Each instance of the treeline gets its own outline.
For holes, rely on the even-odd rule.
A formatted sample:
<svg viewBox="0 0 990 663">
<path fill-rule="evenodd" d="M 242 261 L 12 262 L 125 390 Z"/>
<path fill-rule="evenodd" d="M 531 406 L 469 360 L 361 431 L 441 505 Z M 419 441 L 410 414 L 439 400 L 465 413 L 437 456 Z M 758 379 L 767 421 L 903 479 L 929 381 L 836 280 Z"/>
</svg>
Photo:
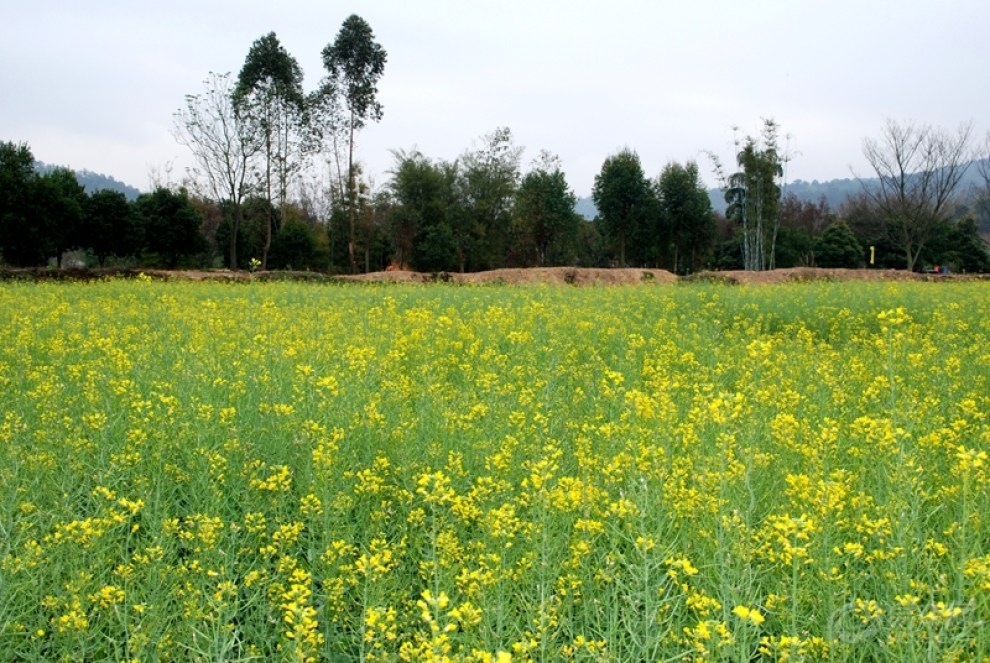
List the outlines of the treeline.
<svg viewBox="0 0 990 663">
<path fill-rule="evenodd" d="M 208 260 L 209 246 L 202 233 L 203 221 L 202 205 L 191 199 L 184 190 L 175 191 L 160 187 L 129 202 L 123 193 L 105 189 L 87 193 L 72 171 L 66 168 L 55 168 L 41 174 L 34 170 L 34 159 L 27 144 L 0 143 L 0 250 L 5 263 L 17 266 L 62 265 L 63 258 L 70 250 L 85 249 L 102 267 L 110 257 L 118 259 L 126 258 L 146 265 L 172 268 Z"/>
<path fill-rule="evenodd" d="M 714 213 L 695 162 L 667 164 L 655 178 L 647 178 L 636 153 L 626 149 L 606 159 L 593 189 L 600 216 L 589 222 L 574 212 L 575 196 L 568 185 L 559 160 L 544 152 L 522 173 L 521 148 L 513 144 L 510 130 L 499 129 L 481 139 L 477 147 L 452 161 L 434 160 L 415 150 L 394 152 L 394 163 L 386 186 L 372 193 L 365 182 L 358 184 L 354 243 L 349 245 L 350 219 L 345 206 L 336 206 L 323 219 L 308 197 L 276 207 L 256 194 L 241 201 L 240 226 L 236 239 L 237 270 L 261 268 L 260 255 L 269 241 L 267 268 L 344 272 L 396 268 L 423 271 L 476 271 L 498 267 L 567 266 L 658 266 L 682 274 L 704 269 L 746 269 L 747 232 L 756 228 L 756 201 L 751 200 L 745 226 L 741 192 L 728 186 L 729 216 Z M 228 267 L 233 215 L 230 201 L 214 201 L 179 188 L 162 186 L 129 202 L 122 193 L 110 190 L 85 191 L 71 171 L 61 167 L 37 173 L 29 146 L 0 142 L 0 252 L 5 263 L 19 266 L 62 265 L 63 255 L 76 250 L 84 264 L 201 268 Z M 877 203 L 864 192 L 852 197 L 835 211 L 824 199 L 814 203 L 770 190 L 769 226 L 764 251 L 772 251 L 773 266 L 863 267 L 872 255 L 876 267 L 905 268 L 905 255 Z M 990 271 L 990 260 L 970 207 L 959 202 L 934 226 L 916 261 L 918 268 L 939 265 L 966 272 Z M 735 185 L 755 189 L 758 184 L 737 174 Z"/>
</svg>

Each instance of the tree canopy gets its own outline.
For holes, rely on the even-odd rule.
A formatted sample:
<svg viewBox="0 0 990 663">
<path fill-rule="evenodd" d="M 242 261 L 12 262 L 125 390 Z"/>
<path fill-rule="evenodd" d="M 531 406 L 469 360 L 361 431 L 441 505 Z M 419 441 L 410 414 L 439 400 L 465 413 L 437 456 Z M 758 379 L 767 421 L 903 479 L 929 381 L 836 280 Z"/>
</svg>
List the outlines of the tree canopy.
<svg viewBox="0 0 990 663">
<path fill-rule="evenodd" d="M 628 257 L 638 264 L 644 264 L 649 258 L 643 241 L 649 233 L 649 223 L 656 211 L 656 198 L 644 174 L 638 155 L 633 150 L 625 149 L 606 159 L 594 181 L 592 195 L 599 214 L 604 234 L 615 247 L 619 266 L 626 266 Z"/>
</svg>

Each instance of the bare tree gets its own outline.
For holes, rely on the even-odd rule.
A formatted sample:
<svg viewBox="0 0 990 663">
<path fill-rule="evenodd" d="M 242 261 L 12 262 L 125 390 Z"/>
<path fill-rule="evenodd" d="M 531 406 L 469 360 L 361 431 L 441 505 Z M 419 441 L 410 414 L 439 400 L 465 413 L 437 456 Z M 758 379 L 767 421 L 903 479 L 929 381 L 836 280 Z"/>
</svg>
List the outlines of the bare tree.
<svg viewBox="0 0 990 663">
<path fill-rule="evenodd" d="M 211 73 L 205 81 L 206 91 L 200 95 L 186 95 L 186 107 L 176 112 L 174 132 L 176 139 L 192 151 L 196 165 L 190 172 L 196 180 L 203 183 L 213 198 L 219 202 L 226 199 L 230 205 L 232 214 L 229 253 L 230 269 L 237 269 L 237 238 L 243 215 L 242 202 L 248 191 L 247 181 L 250 171 L 249 164 L 252 157 L 260 148 L 260 143 L 246 126 L 237 119 L 232 100 L 232 93 L 235 84 L 230 74 Z"/>
<path fill-rule="evenodd" d="M 970 144 L 972 123 L 962 124 L 955 134 L 928 125 L 902 124 L 888 118 L 879 139 L 865 139 L 863 153 L 878 179 L 873 186 L 862 183 L 865 192 L 881 212 L 888 235 L 904 252 L 908 270 L 913 270 L 920 254 L 938 226 L 947 219 L 956 193 L 968 167 L 971 156 Z"/>
<path fill-rule="evenodd" d="M 976 164 L 978 173 L 977 194 L 977 203 L 984 214 L 990 217 L 990 132 L 988 132 L 985 137 L 983 142 L 978 149 Z"/>
</svg>

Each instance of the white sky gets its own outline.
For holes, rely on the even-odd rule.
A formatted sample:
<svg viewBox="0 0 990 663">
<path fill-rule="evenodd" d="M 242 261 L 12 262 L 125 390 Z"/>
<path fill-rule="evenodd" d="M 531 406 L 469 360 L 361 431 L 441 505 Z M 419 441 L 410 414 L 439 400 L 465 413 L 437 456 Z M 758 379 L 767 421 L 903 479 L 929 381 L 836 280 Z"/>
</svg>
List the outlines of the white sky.
<svg viewBox="0 0 990 663">
<path fill-rule="evenodd" d="M 605 157 L 628 145 L 638 152 L 648 175 L 655 176 L 668 161 L 696 159 L 707 182 L 715 184 L 704 150 L 713 150 L 732 162 L 732 125 L 754 134 L 765 116 L 779 121 L 794 153 L 787 179 L 824 180 L 866 173 L 861 154 L 863 137 L 877 135 L 886 117 L 936 124 L 951 129 L 971 119 L 979 135 L 989 129 L 990 2 L 986 0 L 769 0 L 587 1 L 583 0 L 365 1 L 352 3 L 294 0 L 86 0 L 0 0 L 0 140 L 28 143 L 37 160 L 108 174 L 144 190 L 151 171 L 173 163 L 173 177 L 180 177 L 189 157 L 172 136 L 173 113 L 184 104 L 184 95 L 201 92 L 209 71 L 238 73 L 252 41 L 272 30 L 303 68 L 307 92 L 324 76 L 320 54 L 352 12 L 366 19 L 389 57 L 378 91 L 385 117 L 359 134 L 359 157 L 380 184 L 393 163 L 390 149 L 416 147 L 431 158 L 454 159 L 499 125 L 511 127 L 517 145 L 525 146 L 524 170 L 542 148 L 559 154 L 576 195 L 587 196 Z"/>
</svg>

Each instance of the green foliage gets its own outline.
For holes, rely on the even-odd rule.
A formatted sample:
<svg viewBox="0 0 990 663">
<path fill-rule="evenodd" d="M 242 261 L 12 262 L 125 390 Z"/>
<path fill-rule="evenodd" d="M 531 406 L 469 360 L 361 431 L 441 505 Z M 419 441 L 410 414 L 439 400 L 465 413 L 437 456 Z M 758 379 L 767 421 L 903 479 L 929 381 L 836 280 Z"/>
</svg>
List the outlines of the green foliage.
<svg viewBox="0 0 990 663">
<path fill-rule="evenodd" d="M 242 204 L 242 217 L 240 221 L 236 247 L 237 265 L 231 266 L 228 253 L 224 252 L 224 264 L 230 269 L 249 269 L 251 258 L 259 260 L 264 250 L 266 231 L 266 225 L 274 222 L 277 212 L 264 197 L 249 197 Z M 232 223 L 235 217 L 230 201 L 226 201 L 220 206 L 224 211 L 224 215 L 216 230 L 216 243 L 218 247 L 228 247 L 231 239 Z"/>
<path fill-rule="evenodd" d="M 513 219 L 514 254 L 517 263 L 526 266 L 543 266 L 573 264 L 576 258 L 578 227 L 583 221 L 574 210 L 576 198 L 567 183 L 559 162 L 556 158 L 547 155 L 523 178 L 515 196 Z"/>
<path fill-rule="evenodd" d="M 725 190 L 725 199 L 728 204 L 726 216 L 735 221 L 741 229 L 741 241 L 744 269 L 757 271 L 776 267 L 774 251 L 779 219 L 779 204 L 781 192 L 777 181 L 783 174 L 784 155 L 779 154 L 778 137 L 779 126 L 772 119 L 764 120 L 764 125 L 760 138 L 747 136 L 736 156 L 737 165 L 742 169 L 728 177 Z"/>
<path fill-rule="evenodd" d="M 351 272 L 357 269 L 358 218 L 361 213 L 359 199 L 361 195 L 354 158 L 355 146 L 355 134 L 368 120 L 379 121 L 383 114 L 382 106 L 377 99 L 377 84 L 384 71 L 388 53 L 375 41 L 370 25 L 357 15 L 351 15 L 344 22 L 333 43 L 326 46 L 321 54 L 327 74 L 324 84 L 312 101 L 313 108 L 333 125 L 341 122 L 340 113 L 347 113 L 343 128 L 348 146 L 346 187 L 348 260 Z M 365 261 L 367 266 L 369 246 L 365 241 Z M 340 130 L 336 127 L 329 127 L 329 133 L 333 135 Z"/>
<path fill-rule="evenodd" d="M 455 231 L 461 212 L 456 187 L 457 168 L 452 164 L 434 164 L 417 150 L 409 153 L 398 151 L 395 155 L 396 162 L 390 185 L 392 200 L 389 218 L 395 252 L 394 265 L 426 271 L 452 271 L 457 269 L 460 246 Z"/>
<path fill-rule="evenodd" d="M 448 223 L 439 223 L 425 228 L 420 237 L 414 253 L 414 266 L 418 271 L 427 272 L 452 271 L 456 270 L 458 266 L 457 244 L 452 229 Z"/>
<path fill-rule="evenodd" d="M 80 246 L 81 232 L 83 228 L 84 212 L 83 207 L 86 200 L 85 190 L 78 182 L 73 171 L 67 168 L 57 168 L 36 179 L 35 210 L 37 218 L 41 219 L 59 267 L 64 253 Z"/>
<path fill-rule="evenodd" d="M 345 20 L 333 43 L 326 46 L 322 53 L 324 66 L 328 73 L 327 86 L 329 92 L 342 96 L 350 118 L 349 124 L 351 131 L 362 128 L 367 120 L 379 121 L 383 113 L 382 105 L 377 99 L 377 83 L 383 74 L 388 54 L 375 40 L 371 26 L 356 13 Z"/>
<path fill-rule="evenodd" d="M 120 181 L 109 175 L 94 172 L 87 169 L 73 171 L 78 182 L 85 190 L 89 194 L 105 189 L 116 191 L 123 193 L 129 202 L 133 202 L 141 192 L 136 188 Z M 39 175 L 44 174 L 58 167 L 58 166 L 35 160 L 34 169 Z"/>
<path fill-rule="evenodd" d="M 123 192 L 106 189 L 93 192 L 85 202 L 83 227 L 80 236 L 80 244 L 92 250 L 102 268 L 108 256 L 124 256 L 134 254 L 140 245 L 140 230 L 134 210 Z"/>
<path fill-rule="evenodd" d="M 46 256 L 41 248 L 43 239 L 42 231 L 33 221 L 29 221 L 30 214 L 31 186 L 36 177 L 33 170 L 34 159 L 27 144 L 18 144 L 3 141 L 0 145 L 0 249 L 6 262 L 17 265 L 30 265 L 41 264 Z"/>
<path fill-rule="evenodd" d="M 599 214 L 603 234 L 616 251 L 619 266 L 625 266 L 628 258 L 633 264 L 644 265 L 649 261 L 656 238 L 651 236 L 650 222 L 656 218 L 656 197 L 645 176 L 637 154 L 628 148 L 606 158 L 599 173 L 595 178 L 592 195 Z"/>
<path fill-rule="evenodd" d="M 974 273 L 983 272 L 990 272 L 990 256 L 987 245 L 979 233 L 975 218 L 970 214 L 951 223 L 947 222 L 940 224 L 932 233 L 929 241 L 919 258 L 920 262 L 927 266 L 945 266 L 953 271 Z"/>
<path fill-rule="evenodd" d="M 2 162 L 0 178 L 3 191 L 0 195 L 0 242 L 5 260 L 13 265 L 26 266 L 43 265 L 52 257 L 60 267 L 63 253 L 79 245 L 83 219 L 83 205 L 86 199 L 84 190 L 78 183 L 73 172 L 66 168 L 55 168 L 40 176 L 24 167 L 30 155 L 28 147 L 4 144 L 0 157 Z"/>
<path fill-rule="evenodd" d="M 290 218 L 282 226 L 273 238 L 270 253 L 269 267 L 273 269 L 292 269 L 297 270 L 326 269 L 326 254 L 321 255 L 318 236 L 326 234 L 300 220 Z"/>
<path fill-rule="evenodd" d="M 208 248 L 200 230 L 202 219 L 198 211 L 192 204 L 185 189 L 175 192 L 159 186 L 151 194 L 142 194 L 135 203 L 140 218 L 145 250 L 158 255 L 165 265 L 170 268 L 178 267 L 181 259 L 198 254 Z"/>
<path fill-rule="evenodd" d="M 609 260 L 606 244 L 597 223 L 585 219 L 579 215 L 576 231 L 576 255 L 575 264 L 584 267 L 607 267 Z"/>
<path fill-rule="evenodd" d="M 656 230 L 661 242 L 660 251 L 662 263 L 675 273 L 683 274 L 702 269 L 713 252 L 716 235 L 716 223 L 709 196 L 700 178 L 697 163 L 689 162 L 685 165 L 670 163 L 663 170 L 657 181 L 657 193 L 660 203 L 660 227 Z"/>
<path fill-rule="evenodd" d="M 522 148 L 514 145 L 511 130 L 506 127 L 500 127 L 483 137 L 481 145 L 475 150 L 464 155 L 460 161 L 459 184 L 459 195 L 463 196 L 464 212 L 455 231 L 461 253 L 461 268 L 471 270 L 492 269 L 504 266 L 508 254 L 513 205 L 519 183 Z M 470 252 L 463 250 L 469 247 Z"/>
<path fill-rule="evenodd" d="M 804 227 L 794 227 L 782 225 L 778 232 L 775 250 L 775 263 L 778 268 L 788 268 L 802 266 L 809 266 L 813 263 L 815 241 L 811 234 Z"/>
<path fill-rule="evenodd" d="M 295 58 L 286 51 L 273 32 L 255 41 L 248 52 L 233 93 L 234 106 L 238 121 L 257 128 L 262 136 L 262 151 L 264 155 L 264 167 L 259 176 L 266 200 L 284 210 L 286 206 L 290 176 L 298 167 L 298 155 L 304 118 L 306 100 L 302 90 L 302 71 Z M 264 243 L 260 253 L 263 270 L 267 265 L 267 257 L 276 223 L 272 218 L 265 228 Z"/>
<path fill-rule="evenodd" d="M 864 252 L 862 247 L 850 227 L 844 221 L 835 221 L 827 227 L 815 241 L 815 258 L 817 266 L 827 268 L 860 268 L 864 262 Z"/>
<path fill-rule="evenodd" d="M 295 58 L 291 56 L 281 44 L 273 31 L 254 41 L 246 57 L 233 92 L 234 101 L 240 109 L 244 109 L 250 97 L 261 94 L 272 99 L 281 99 L 301 108 L 304 100 L 301 85 L 303 76 L 301 68 Z"/>
<path fill-rule="evenodd" d="M 853 231 L 864 250 L 865 259 L 869 260 L 870 246 L 874 247 L 874 263 L 869 267 L 888 269 L 904 269 L 906 265 L 904 253 L 895 241 L 888 234 L 882 213 L 868 196 L 861 192 L 859 194 L 848 199 L 840 208 L 839 217 L 846 222 Z"/>
<path fill-rule="evenodd" d="M 943 264 L 954 264 L 957 271 L 990 273 L 990 251 L 986 242 L 979 234 L 975 218 L 971 216 L 967 216 L 953 224 L 950 234 L 950 243 L 953 248 L 952 252 L 947 259 L 942 261 Z"/>
</svg>

